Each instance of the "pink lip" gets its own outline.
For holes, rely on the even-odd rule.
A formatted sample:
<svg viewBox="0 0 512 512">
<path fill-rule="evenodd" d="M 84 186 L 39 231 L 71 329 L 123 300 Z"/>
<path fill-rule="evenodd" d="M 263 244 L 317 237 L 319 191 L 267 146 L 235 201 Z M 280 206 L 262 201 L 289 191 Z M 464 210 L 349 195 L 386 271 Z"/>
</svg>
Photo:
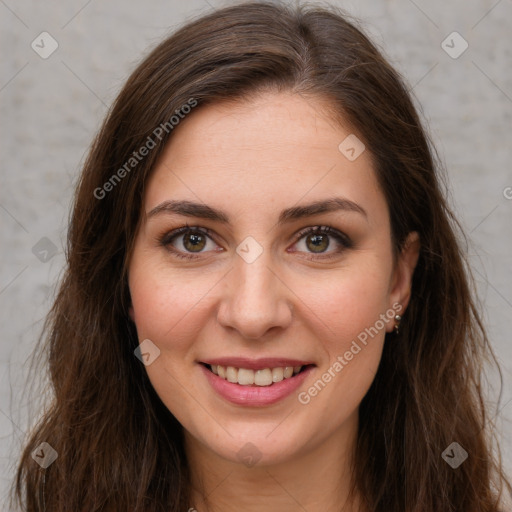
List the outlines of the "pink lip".
<svg viewBox="0 0 512 512">
<path fill-rule="evenodd" d="M 280 382 L 267 386 L 245 386 L 229 382 L 215 374 L 202 364 L 198 364 L 210 384 L 215 391 L 224 398 L 234 404 L 253 407 L 260 406 L 271 405 L 288 396 L 296 390 L 304 381 L 314 367 L 310 366 L 303 371 L 295 375 Z M 300 366 L 300 363 L 295 365 L 290 364 L 285 366 Z M 227 366 L 237 366 L 229 363 Z M 243 368 L 249 368 L 246 366 L 240 366 Z M 278 365 L 270 367 L 278 367 Z M 234 362 L 234 359 L 229 360 Z"/>
<path fill-rule="evenodd" d="M 284 358 L 267 358 L 253 359 L 238 357 L 227 357 L 223 358 L 210 359 L 201 361 L 201 362 L 209 365 L 220 365 L 226 367 L 231 366 L 237 368 L 243 368 L 256 370 L 268 368 L 303 366 L 314 364 L 313 362 L 309 361 L 288 359 Z"/>
</svg>

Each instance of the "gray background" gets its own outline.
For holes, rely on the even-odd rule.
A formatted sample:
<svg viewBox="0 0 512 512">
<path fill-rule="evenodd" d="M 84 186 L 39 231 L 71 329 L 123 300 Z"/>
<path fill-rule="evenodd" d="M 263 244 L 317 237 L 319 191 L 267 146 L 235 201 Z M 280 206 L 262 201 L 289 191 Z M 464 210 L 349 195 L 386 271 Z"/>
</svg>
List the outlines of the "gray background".
<svg viewBox="0 0 512 512">
<path fill-rule="evenodd" d="M 27 358 L 37 338 L 64 263 L 63 253 L 70 198 L 84 155 L 109 106 L 136 63 L 166 35 L 187 18 L 229 4 L 212 0 L 129 2 L 118 0 L 26 1 L 0 0 L 1 36 L 0 116 L 1 121 L 0 254 L 0 504 L 4 498 L 30 414 L 36 415 L 22 391 L 29 372 Z M 441 157 L 448 170 L 451 201 L 470 239 L 469 254 L 474 270 L 490 336 L 504 373 L 503 394 L 500 404 L 496 404 L 499 387 L 489 397 L 501 435 L 505 465 L 512 474 L 512 345 L 510 341 L 510 320 L 512 316 L 512 187 L 511 155 L 512 83 L 512 0 L 446 1 L 381 0 L 355 2 L 332 2 L 364 20 L 366 29 L 408 81 L 421 107 Z M 41 58 L 30 45 L 45 30 L 58 42 L 58 49 L 46 59 Z M 451 58 L 440 45 L 455 30 L 470 44 L 458 58 Z M 447 41 L 452 53 L 462 50 L 462 41 L 451 36 Z"/>
</svg>

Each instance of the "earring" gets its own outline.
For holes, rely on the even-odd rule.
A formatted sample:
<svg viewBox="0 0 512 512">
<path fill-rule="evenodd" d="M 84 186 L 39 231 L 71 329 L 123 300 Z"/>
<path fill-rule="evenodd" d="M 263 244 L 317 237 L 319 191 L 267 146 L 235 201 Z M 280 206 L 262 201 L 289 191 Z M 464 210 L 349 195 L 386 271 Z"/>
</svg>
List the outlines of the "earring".
<svg viewBox="0 0 512 512">
<path fill-rule="evenodd" d="M 400 324 L 402 318 L 400 315 L 396 315 L 395 318 L 395 323 L 394 330 L 395 334 L 399 334 L 399 330 Z"/>
</svg>

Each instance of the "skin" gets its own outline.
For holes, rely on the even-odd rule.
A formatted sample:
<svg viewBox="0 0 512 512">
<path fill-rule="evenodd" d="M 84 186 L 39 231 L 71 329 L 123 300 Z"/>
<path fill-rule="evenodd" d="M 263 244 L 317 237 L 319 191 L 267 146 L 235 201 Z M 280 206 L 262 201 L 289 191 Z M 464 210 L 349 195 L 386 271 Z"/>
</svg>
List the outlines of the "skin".
<svg viewBox="0 0 512 512">
<path fill-rule="evenodd" d="M 359 510 L 359 496 L 349 500 L 350 467 L 358 426 L 357 409 L 373 380 L 379 364 L 386 332 L 393 331 L 393 319 L 307 404 L 299 403 L 296 392 L 273 405 L 252 408 L 228 403 L 211 388 L 197 361 L 219 356 L 288 357 L 313 361 L 317 365 L 298 391 L 307 391 L 365 329 L 375 325 L 380 316 L 399 302 L 403 316 L 409 300 L 412 274 L 418 257 L 419 243 L 416 233 L 411 233 L 403 252 L 394 259 L 387 203 L 377 183 L 369 150 L 350 162 L 337 147 L 353 131 L 347 123 L 342 127 L 325 114 L 326 102 L 319 98 L 306 98 L 296 94 L 267 92 L 243 101 L 223 102 L 196 109 L 179 124 L 156 166 L 145 189 L 144 211 L 129 264 L 129 284 L 132 301 L 131 315 L 141 341 L 148 338 L 160 349 L 160 354 L 146 369 L 151 382 L 164 404 L 183 425 L 194 491 L 191 506 L 201 512 L 206 510 L 205 495 L 212 511 L 313 511 Z M 277 226 L 280 210 L 336 196 L 351 200 L 365 210 L 366 215 L 351 210 L 323 213 Z M 148 216 L 149 211 L 168 199 L 183 199 L 205 203 L 229 214 L 230 224 L 166 213 Z M 181 233 L 171 243 L 176 250 L 198 256 L 195 260 L 180 259 L 158 241 L 163 235 L 187 224 L 211 229 L 214 237 L 194 251 Z M 312 236 L 296 237 L 300 230 L 318 225 L 333 227 L 350 237 L 354 247 L 344 248 L 332 235 L 322 236 L 320 249 L 307 242 Z M 254 262 L 248 264 L 235 250 L 248 235 L 254 238 L 264 251 Z M 256 446 L 261 459 L 249 468 L 238 459 L 237 453 L 248 441 Z"/>
</svg>

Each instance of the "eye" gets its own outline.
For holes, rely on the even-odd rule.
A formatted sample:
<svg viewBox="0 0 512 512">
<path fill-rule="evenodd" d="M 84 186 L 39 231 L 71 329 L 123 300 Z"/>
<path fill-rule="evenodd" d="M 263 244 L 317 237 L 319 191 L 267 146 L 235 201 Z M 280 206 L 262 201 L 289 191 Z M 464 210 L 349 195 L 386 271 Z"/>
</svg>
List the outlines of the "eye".
<svg viewBox="0 0 512 512">
<path fill-rule="evenodd" d="M 306 252 L 320 258 L 328 259 L 336 256 L 348 248 L 352 248 L 353 244 L 349 237 L 337 230 L 329 226 L 314 226 L 303 230 L 296 236 L 297 240 L 294 245 L 303 246 L 297 251 L 295 250 L 291 252 Z M 163 235 L 159 241 L 159 243 L 176 256 L 180 258 L 192 260 L 200 257 L 199 255 L 209 250 L 217 251 L 217 246 L 213 240 L 211 231 L 205 228 L 199 227 L 192 227 L 187 225 L 172 231 Z M 331 245 L 330 238 L 335 240 L 337 246 L 334 251 L 326 252 Z M 208 242 L 211 242 L 210 247 L 208 250 Z"/>
<path fill-rule="evenodd" d="M 342 252 L 346 249 L 351 248 L 353 244 L 349 237 L 337 230 L 329 226 L 314 226 L 301 231 L 298 235 L 296 245 L 299 245 L 299 252 L 309 252 L 309 254 L 318 255 L 322 258 L 330 258 L 334 257 Z M 334 250 L 326 253 L 327 249 L 331 246 L 330 238 L 335 239 L 337 246 Z"/>
<path fill-rule="evenodd" d="M 217 246 L 211 237 L 211 231 L 205 228 L 197 227 L 192 227 L 188 225 L 172 231 L 164 235 L 160 240 L 160 244 L 176 255 L 178 257 L 186 259 L 194 259 L 200 257 L 193 254 L 196 253 L 201 254 L 204 249 L 208 247 L 208 242 L 212 242 L 210 250 L 214 250 Z"/>
</svg>

